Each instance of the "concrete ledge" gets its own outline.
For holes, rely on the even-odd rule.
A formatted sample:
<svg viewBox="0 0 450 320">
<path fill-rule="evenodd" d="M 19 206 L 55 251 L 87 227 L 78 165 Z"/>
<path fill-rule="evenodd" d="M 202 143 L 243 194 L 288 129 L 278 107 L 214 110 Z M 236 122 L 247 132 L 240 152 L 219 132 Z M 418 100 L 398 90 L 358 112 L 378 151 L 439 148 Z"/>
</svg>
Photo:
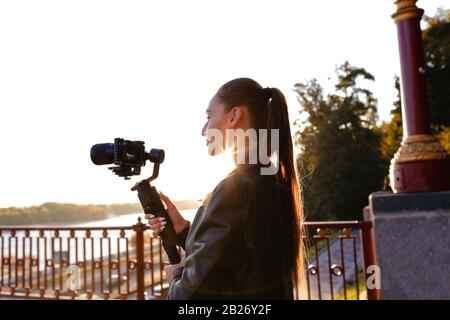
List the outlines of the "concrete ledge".
<svg viewBox="0 0 450 320">
<path fill-rule="evenodd" d="M 437 210 L 442 211 L 450 210 L 450 191 L 444 191 L 442 192 L 416 193 L 401 193 L 395 194 L 391 192 L 378 192 L 372 193 L 369 197 L 369 202 L 372 212 L 382 213 L 394 212 L 396 213 L 416 211 L 433 211 Z"/>
</svg>

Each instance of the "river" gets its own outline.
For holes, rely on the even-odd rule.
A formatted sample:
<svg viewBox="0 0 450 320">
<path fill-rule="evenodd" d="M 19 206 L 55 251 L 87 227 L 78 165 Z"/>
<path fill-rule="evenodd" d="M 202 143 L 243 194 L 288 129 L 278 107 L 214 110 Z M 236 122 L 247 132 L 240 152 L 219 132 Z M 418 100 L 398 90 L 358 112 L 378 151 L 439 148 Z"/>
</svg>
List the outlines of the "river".
<svg viewBox="0 0 450 320">
<path fill-rule="evenodd" d="M 145 222 L 144 215 L 143 213 L 136 213 L 132 214 L 126 214 L 109 218 L 107 219 L 81 223 L 77 224 L 71 224 L 70 227 L 102 227 L 123 226 L 131 226 L 137 222 L 138 217 L 142 217 L 142 222 Z M 181 215 L 186 219 L 192 222 L 198 209 L 189 209 L 185 210 L 180 210 Z"/>
</svg>

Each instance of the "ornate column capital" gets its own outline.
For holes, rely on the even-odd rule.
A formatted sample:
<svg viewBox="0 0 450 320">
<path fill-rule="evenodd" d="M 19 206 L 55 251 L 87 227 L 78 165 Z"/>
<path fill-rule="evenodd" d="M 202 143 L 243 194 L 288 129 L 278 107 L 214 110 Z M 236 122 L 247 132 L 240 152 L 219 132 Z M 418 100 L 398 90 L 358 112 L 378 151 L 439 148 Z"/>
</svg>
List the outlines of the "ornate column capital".
<svg viewBox="0 0 450 320">
<path fill-rule="evenodd" d="M 420 20 L 424 12 L 424 10 L 417 7 L 416 4 L 417 0 L 398 0 L 394 3 L 397 5 L 397 11 L 393 14 L 391 16 L 394 20 L 397 23 L 404 20 L 416 18 Z"/>
</svg>

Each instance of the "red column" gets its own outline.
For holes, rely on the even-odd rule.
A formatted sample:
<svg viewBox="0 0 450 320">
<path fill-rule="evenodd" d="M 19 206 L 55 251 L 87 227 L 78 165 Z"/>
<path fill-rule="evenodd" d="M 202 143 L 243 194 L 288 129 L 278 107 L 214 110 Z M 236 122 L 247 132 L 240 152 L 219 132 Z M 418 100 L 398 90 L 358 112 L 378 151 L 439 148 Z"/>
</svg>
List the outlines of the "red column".
<svg viewBox="0 0 450 320">
<path fill-rule="evenodd" d="M 391 161 L 390 174 L 391 185 L 394 192 L 420 192 L 450 190 L 450 156 L 430 133 L 430 126 L 428 114 L 423 46 L 420 25 L 420 21 L 424 11 L 416 7 L 416 0 L 396 0 L 397 10 L 392 16 L 397 26 L 398 42 L 400 56 L 401 76 L 402 113 L 404 136 L 401 146 Z"/>
</svg>

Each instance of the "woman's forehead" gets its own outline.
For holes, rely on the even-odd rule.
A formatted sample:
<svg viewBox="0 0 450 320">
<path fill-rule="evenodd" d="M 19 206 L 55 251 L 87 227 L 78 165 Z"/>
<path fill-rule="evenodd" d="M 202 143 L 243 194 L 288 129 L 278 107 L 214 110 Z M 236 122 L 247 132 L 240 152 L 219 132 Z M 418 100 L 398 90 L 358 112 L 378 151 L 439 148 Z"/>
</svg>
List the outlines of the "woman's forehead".
<svg viewBox="0 0 450 320">
<path fill-rule="evenodd" d="M 222 110 L 223 104 L 215 97 L 213 97 L 210 101 L 208 106 L 206 110 L 207 114 L 209 112 L 219 111 L 217 110 Z"/>
</svg>

